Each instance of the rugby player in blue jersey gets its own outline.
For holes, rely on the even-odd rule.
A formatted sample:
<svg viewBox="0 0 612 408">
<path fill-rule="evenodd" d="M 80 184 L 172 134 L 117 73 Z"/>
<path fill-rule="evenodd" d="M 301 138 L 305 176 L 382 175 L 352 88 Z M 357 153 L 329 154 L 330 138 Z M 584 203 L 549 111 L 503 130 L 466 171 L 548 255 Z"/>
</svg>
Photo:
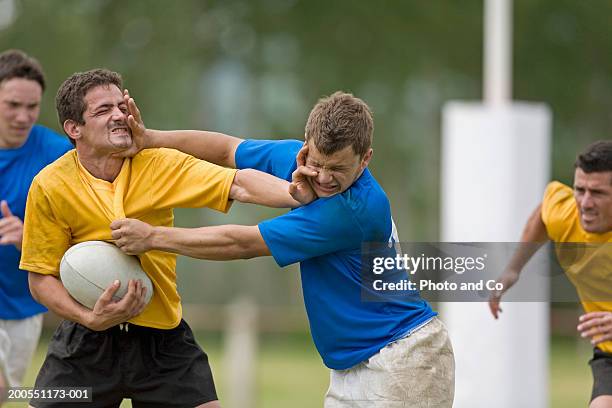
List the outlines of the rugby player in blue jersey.
<svg viewBox="0 0 612 408">
<path fill-rule="evenodd" d="M 40 170 L 72 148 L 68 140 L 49 129 L 36 124 L 39 114 L 42 95 L 45 88 L 45 80 L 42 68 L 38 62 L 19 50 L 8 50 L 0 54 L 0 262 L 0 406 L 2 402 L 3 388 L 20 386 L 37 345 L 42 325 L 42 314 L 47 309 L 32 298 L 28 286 L 28 272 L 19 269 L 26 198 L 33 178 Z"/>
<path fill-rule="evenodd" d="M 115 221 L 111 226 L 116 243 L 125 253 L 136 254 L 151 250 L 161 250 L 203 259 L 219 260 L 242 259 L 271 255 L 281 267 L 299 262 L 305 303 L 314 342 L 324 362 L 331 370 L 331 384 L 325 399 L 325 407 L 401 407 L 408 406 L 451 407 L 454 393 L 454 358 L 447 331 L 427 302 L 419 298 L 408 301 L 390 299 L 373 302 L 362 299 L 362 244 L 366 242 L 397 242 L 389 201 L 384 191 L 367 168 L 372 156 L 373 121 L 369 107 L 360 99 L 346 93 L 337 92 L 318 101 L 309 116 L 305 130 L 305 142 L 294 140 L 245 140 L 213 132 L 189 131 L 157 131 L 145 129 L 134 101 L 126 95 L 131 115 L 128 120 L 140 148 L 155 147 L 171 147 L 226 167 L 253 168 L 292 182 L 290 188 L 291 194 L 305 196 L 313 193 L 316 199 L 309 204 L 254 226 L 226 225 L 190 229 L 155 227 L 136 220 L 127 219 Z"/>
</svg>

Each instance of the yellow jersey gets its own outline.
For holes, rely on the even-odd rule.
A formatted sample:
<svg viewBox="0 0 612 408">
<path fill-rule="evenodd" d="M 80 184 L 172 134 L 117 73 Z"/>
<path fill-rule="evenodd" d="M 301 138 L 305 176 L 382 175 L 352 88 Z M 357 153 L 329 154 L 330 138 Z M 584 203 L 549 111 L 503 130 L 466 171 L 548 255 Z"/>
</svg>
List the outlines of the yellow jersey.
<svg viewBox="0 0 612 408">
<path fill-rule="evenodd" d="M 602 234 L 589 233 L 583 229 L 580 223 L 579 212 L 574 197 L 572 188 L 558 182 L 551 182 L 547 187 L 542 204 L 542 220 L 546 227 L 548 237 L 556 243 L 556 252 L 558 260 L 569 279 L 575 287 L 585 312 L 604 311 L 612 312 L 612 243 L 612 231 Z M 602 350 L 612 354 L 612 340 L 597 345 Z"/>
<path fill-rule="evenodd" d="M 173 207 L 206 207 L 225 212 L 229 210 L 231 203 L 229 193 L 236 171 L 206 162 L 172 149 L 146 149 L 129 159 L 125 159 L 119 174 L 112 183 L 94 177 L 79 162 L 76 151 L 72 150 L 44 169 L 34 178 L 27 198 L 20 269 L 59 277 L 59 264 L 64 253 L 72 246 L 84 241 L 99 240 L 112 242 L 110 224 L 114 220 L 122 218 L 135 218 L 155 226 L 173 226 Z M 183 315 L 176 283 L 176 255 L 159 251 L 150 251 L 138 256 L 143 269 L 153 282 L 154 292 L 151 301 L 142 313 L 129 321 L 137 325 L 165 329 L 175 328 Z"/>
</svg>

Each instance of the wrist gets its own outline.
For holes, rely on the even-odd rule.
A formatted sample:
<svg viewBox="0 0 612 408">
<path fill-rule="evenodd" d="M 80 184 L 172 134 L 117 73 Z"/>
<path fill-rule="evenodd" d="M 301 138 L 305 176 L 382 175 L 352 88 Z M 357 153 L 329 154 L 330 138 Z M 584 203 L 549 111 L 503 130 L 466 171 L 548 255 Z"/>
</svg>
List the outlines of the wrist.
<svg viewBox="0 0 612 408">
<path fill-rule="evenodd" d="M 150 234 L 146 241 L 147 250 L 163 250 L 163 227 L 153 226 Z"/>
<path fill-rule="evenodd" d="M 95 317 L 93 311 L 89 310 L 84 310 L 86 311 L 83 311 L 79 319 L 79 323 L 84 326 L 90 329 L 91 330 L 98 330 L 95 326 L 95 321 L 96 323 Z"/>
<path fill-rule="evenodd" d="M 163 147 L 159 145 L 158 135 L 157 131 L 149 129 L 145 129 L 145 135 L 143 143 L 143 149 L 154 148 Z"/>
</svg>

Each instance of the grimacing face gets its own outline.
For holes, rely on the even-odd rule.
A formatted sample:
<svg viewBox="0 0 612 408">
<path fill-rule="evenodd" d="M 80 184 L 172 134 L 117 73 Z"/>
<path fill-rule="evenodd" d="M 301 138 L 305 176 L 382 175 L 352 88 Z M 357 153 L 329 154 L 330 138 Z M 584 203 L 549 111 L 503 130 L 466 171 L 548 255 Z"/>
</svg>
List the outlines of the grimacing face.
<svg viewBox="0 0 612 408">
<path fill-rule="evenodd" d="M 581 168 L 576 168 L 574 182 L 574 195 L 579 213 L 580 217 L 580 222 L 584 230 L 590 233 L 595 233 L 600 234 L 612 231 L 612 171 L 586 173 Z"/>
<path fill-rule="evenodd" d="M 42 94 L 42 86 L 36 81 L 24 78 L 12 78 L 0 82 L 0 148 L 17 148 L 24 144 L 31 129 L 38 119 Z"/>
<path fill-rule="evenodd" d="M 113 84 L 97 86 L 88 91 L 84 98 L 86 108 L 83 114 L 84 124 L 74 124 L 72 128 L 74 134 L 67 130 L 70 135 L 82 146 L 100 153 L 110 153 L 129 148 L 132 143 L 131 132 L 127 123 L 128 109 L 120 89 Z"/>
<path fill-rule="evenodd" d="M 356 180 L 367 166 L 372 156 L 372 148 L 362 157 L 355 153 L 350 145 L 330 155 L 324 155 L 317 150 L 313 142 L 310 139 L 307 143 L 308 147 L 308 154 L 306 158 L 306 166 L 311 169 L 317 171 L 317 176 L 307 178 L 310 184 L 318 197 L 328 197 L 346 191 Z"/>
</svg>

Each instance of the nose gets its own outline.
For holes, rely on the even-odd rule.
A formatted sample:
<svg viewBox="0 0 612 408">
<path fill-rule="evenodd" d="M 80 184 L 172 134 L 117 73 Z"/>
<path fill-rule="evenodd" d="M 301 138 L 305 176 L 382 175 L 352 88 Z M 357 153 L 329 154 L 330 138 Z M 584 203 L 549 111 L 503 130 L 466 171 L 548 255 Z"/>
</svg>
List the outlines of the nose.
<svg viewBox="0 0 612 408">
<path fill-rule="evenodd" d="M 589 191 L 585 192 L 580 202 L 582 209 L 592 209 L 594 206 L 594 201 Z"/>
<path fill-rule="evenodd" d="M 320 169 L 318 172 L 317 178 L 316 178 L 318 183 L 322 184 L 326 184 L 330 183 L 333 180 L 329 171 L 324 169 Z"/>
<path fill-rule="evenodd" d="M 24 124 L 28 124 L 32 119 L 30 114 L 29 113 L 26 109 L 18 109 L 16 114 L 15 119 L 18 123 L 24 125 Z"/>
<path fill-rule="evenodd" d="M 120 108 L 116 106 L 116 107 L 113 108 L 112 116 L 112 120 L 117 121 L 126 121 L 127 119 L 127 114 L 123 112 Z"/>
</svg>

